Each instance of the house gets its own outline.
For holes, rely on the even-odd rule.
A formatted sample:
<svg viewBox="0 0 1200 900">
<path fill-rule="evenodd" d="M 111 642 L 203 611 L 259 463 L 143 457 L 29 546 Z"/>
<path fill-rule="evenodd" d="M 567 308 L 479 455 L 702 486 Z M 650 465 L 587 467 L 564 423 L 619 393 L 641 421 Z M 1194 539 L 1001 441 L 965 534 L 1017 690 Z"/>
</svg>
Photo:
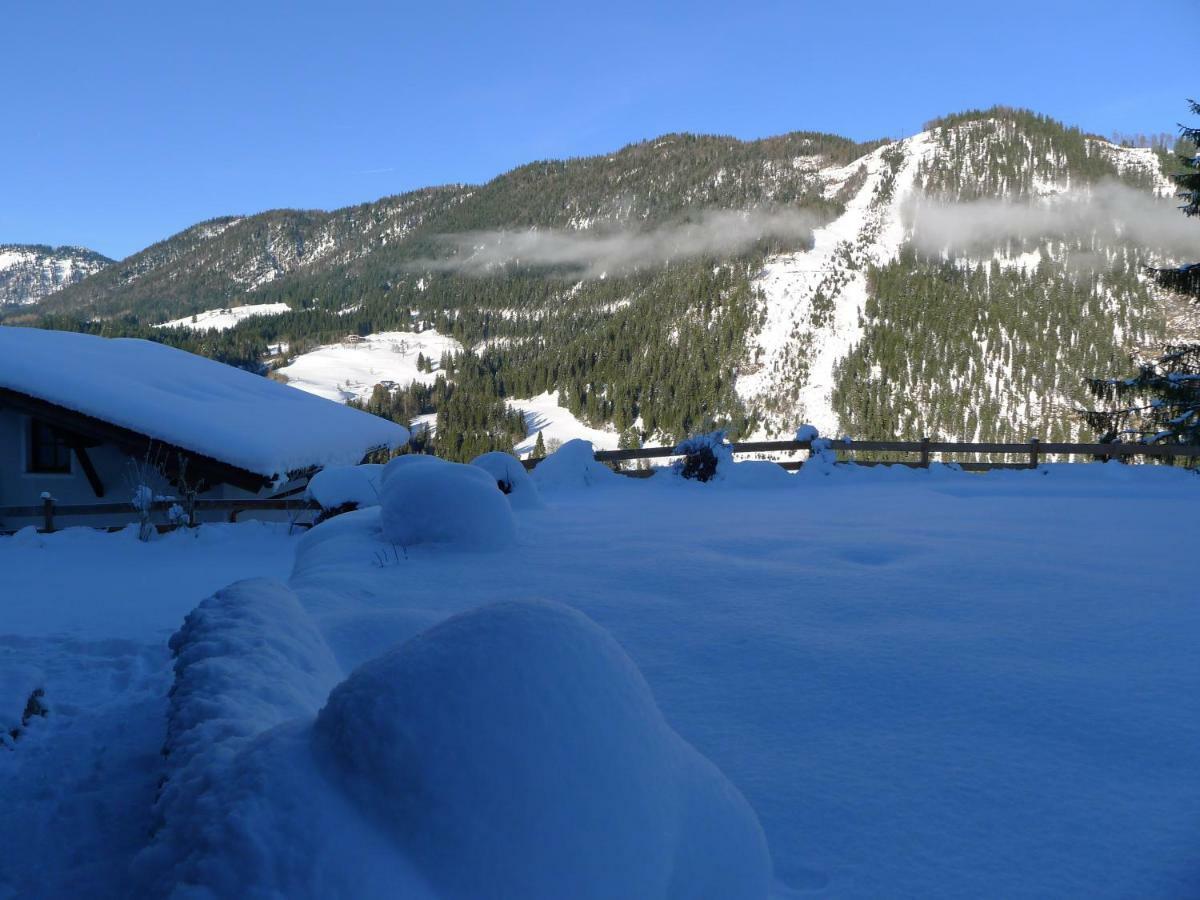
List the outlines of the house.
<svg viewBox="0 0 1200 900">
<path fill-rule="evenodd" d="M 404 445 L 410 436 L 403 426 L 230 366 L 154 342 L 34 329 L 0 326 L 0 507 L 37 505 L 45 492 L 61 505 L 127 501 L 137 484 L 146 483 L 158 494 L 178 493 L 184 483 L 198 487 L 200 497 L 217 499 L 270 496 L 293 488 L 323 466 L 359 464 L 370 451 Z"/>
</svg>

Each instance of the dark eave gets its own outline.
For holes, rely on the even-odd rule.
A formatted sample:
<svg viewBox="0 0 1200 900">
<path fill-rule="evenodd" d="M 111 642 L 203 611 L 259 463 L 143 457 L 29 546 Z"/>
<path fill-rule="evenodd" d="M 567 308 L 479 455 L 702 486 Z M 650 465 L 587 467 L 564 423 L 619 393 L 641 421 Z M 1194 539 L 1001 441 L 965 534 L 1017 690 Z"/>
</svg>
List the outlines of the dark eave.
<svg viewBox="0 0 1200 900">
<path fill-rule="evenodd" d="M 256 493 L 272 483 L 271 478 L 193 451 L 23 393 L 0 387 L 0 407 L 9 407 L 37 418 L 66 432 L 99 442 L 114 444 L 129 456 L 138 459 L 149 457 L 173 481 L 178 478 L 181 458 L 187 461 L 186 477 L 190 484 L 203 479 L 209 489 L 218 484 L 227 484 Z"/>
</svg>

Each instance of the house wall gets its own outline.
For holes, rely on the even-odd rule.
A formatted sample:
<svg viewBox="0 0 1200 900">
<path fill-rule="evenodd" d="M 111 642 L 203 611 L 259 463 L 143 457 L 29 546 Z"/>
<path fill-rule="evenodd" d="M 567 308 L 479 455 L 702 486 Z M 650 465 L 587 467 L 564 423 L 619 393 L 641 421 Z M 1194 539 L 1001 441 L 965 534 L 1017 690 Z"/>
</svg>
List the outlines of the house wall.
<svg viewBox="0 0 1200 900">
<path fill-rule="evenodd" d="M 105 489 L 103 498 L 97 497 L 76 455 L 71 453 L 71 473 L 55 474 L 27 473 L 29 416 L 0 406 L 0 507 L 40 506 L 42 492 L 49 492 L 59 505 L 119 503 L 130 500 L 137 480 L 136 464 L 143 461 L 133 459 L 114 445 L 106 444 L 90 448 L 87 452 Z M 136 521 L 132 507 L 128 516 L 106 516 L 102 523 L 95 517 L 56 517 L 56 527 L 68 527 L 75 525 L 111 525 Z M 223 484 L 200 493 L 204 499 L 228 499 L 251 498 L 261 495 Z M 179 492 L 156 472 L 151 471 L 147 480 L 156 495 L 175 496 Z M 9 531 L 31 524 L 41 525 L 40 518 L 0 518 L 0 531 Z"/>
</svg>

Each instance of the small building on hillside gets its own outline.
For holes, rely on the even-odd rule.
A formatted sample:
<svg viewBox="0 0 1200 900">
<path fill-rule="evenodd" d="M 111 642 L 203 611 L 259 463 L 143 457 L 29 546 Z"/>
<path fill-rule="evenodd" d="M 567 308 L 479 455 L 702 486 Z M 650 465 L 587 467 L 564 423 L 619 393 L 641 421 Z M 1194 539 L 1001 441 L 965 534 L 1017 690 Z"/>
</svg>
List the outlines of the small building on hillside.
<svg viewBox="0 0 1200 900">
<path fill-rule="evenodd" d="M 37 505 L 47 492 L 59 505 L 128 501 L 138 484 L 147 484 L 157 495 L 177 494 L 185 482 L 203 498 L 222 499 L 273 496 L 293 490 L 321 467 L 359 464 L 370 451 L 401 446 L 410 438 L 404 426 L 206 358 L 149 341 L 0 326 L 0 508 Z M 24 523 L 0 521 L 0 530 Z"/>
</svg>

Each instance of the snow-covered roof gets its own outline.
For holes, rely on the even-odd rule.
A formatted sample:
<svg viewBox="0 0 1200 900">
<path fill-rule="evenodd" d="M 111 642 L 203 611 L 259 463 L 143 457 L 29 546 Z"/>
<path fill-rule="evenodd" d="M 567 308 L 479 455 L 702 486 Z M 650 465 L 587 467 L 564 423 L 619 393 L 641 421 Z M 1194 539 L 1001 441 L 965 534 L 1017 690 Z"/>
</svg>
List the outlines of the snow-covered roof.
<svg viewBox="0 0 1200 900">
<path fill-rule="evenodd" d="M 0 387 L 73 411 L 268 478 L 316 466 L 357 464 L 370 449 L 404 444 L 409 432 L 398 424 L 215 361 L 157 343 L 134 339 L 109 339 L 90 335 L 28 328 L 0 327 Z"/>
</svg>

